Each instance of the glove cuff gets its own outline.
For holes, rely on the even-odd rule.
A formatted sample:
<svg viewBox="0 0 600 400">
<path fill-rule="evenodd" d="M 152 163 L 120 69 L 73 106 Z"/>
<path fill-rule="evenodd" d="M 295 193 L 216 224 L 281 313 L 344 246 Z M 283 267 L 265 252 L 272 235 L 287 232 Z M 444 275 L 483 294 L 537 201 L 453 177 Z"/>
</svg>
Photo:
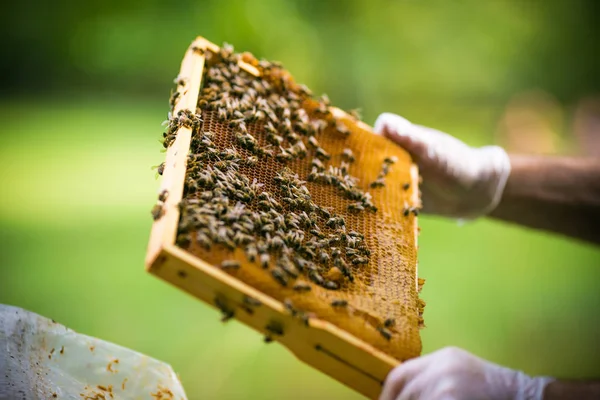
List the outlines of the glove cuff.
<svg viewBox="0 0 600 400">
<path fill-rule="evenodd" d="M 555 379 L 548 377 L 531 377 L 519 371 L 516 378 L 516 386 L 518 390 L 515 396 L 515 400 L 543 400 L 545 387 Z"/>
<path fill-rule="evenodd" d="M 480 156 L 486 160 L 483 164 L 488 167 L 482 173 L 482 180 L 488 184 L 488 190 L 490 202 L 480 211 L 479 216 L 487 215 L 495 209 L 500 202 L 511 171 L 511 166 L 510 159 L 505 150 L 498 146 L 486 146 L 479 149 Z"/>
</svg>

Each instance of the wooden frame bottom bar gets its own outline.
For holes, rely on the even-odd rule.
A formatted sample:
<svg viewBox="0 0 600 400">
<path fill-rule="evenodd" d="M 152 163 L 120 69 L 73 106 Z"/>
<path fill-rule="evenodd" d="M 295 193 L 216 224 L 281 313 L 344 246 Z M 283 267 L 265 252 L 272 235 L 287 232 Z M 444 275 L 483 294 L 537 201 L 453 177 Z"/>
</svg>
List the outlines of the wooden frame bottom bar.
<svg viewBox="0 0 600 400">
<path fill-rule="evenodd" d="M 148 266 L 148 271 L 156 275 L 215 307 L 215 299 L 235 313 L 235 318 L 249 326 L 281 343 L 293 352 L 296 357 L 368 397 L 375 399 L 379 396 L 383 382 L 392 368 L 399 364 L 399 361 L 381 352 L 370 345 L 327 322 L 314 318 L 308 319 L 308 324 L 286 311 L 282 303 L 264 294 L 195 257 L 189 253 L 175 246 L 165 246 Z M 258 300 L 262 305 L 250 307 L 243 301 L 246 296 Z M 281 336 L 274 334 L 267 326 L 277 326 L 282 332 Z"/>
</svg>

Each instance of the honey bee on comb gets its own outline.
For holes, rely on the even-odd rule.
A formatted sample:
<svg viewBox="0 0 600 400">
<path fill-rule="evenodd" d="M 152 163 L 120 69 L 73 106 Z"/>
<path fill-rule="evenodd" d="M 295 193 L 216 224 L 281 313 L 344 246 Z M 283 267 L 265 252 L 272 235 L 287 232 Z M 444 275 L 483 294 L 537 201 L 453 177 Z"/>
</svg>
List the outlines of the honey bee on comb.
<svg viewBox="0 0 600 400">
<path fill-rule="evenodd" d="M 261 295 L 279 302 L 281 316 L 295 316 L 295 324 L 275 322 L 254 326 L 267 335 L 264 340 L 281 339 L 283 344 L 289 328 L 313 329 L 321 319 L 396 360 L 405 360 L 419 354 L 423 307 L 417 302 L 416 263 L 416 218 L 403 217 L 418 214 L 418 186 L 410 159 L 403 151 L 379 136 L 372 135 L 355 112 L 347 114 L 332 106 L 328 96 L 315 97 L 307 87 L 296 83 L 280 63 L 257 59 L 249 53 L 237 54 L 231 45 L 220 47 L 200 41 L 192 46 L 189 57 L 202 57 L 201 76 L 182 70 L 171 103 L 172 108 L 163 137 L 168 159 L 183 151 L 185 155 L 180 190 L 168 185 L 168 204 L 177 205 L 153 210 L 153 215 L 168 222 L 175 213 L 173 241 L 178 249 L 218 271 L 212 277 L 226 277 L 257 290 Z M 271 302 L 255 294 L 233 297 L 223 296 L 239 286 L 233 285 L 228 290 L 211 286 L 196 294 L 202 299 L 206 290 L 216 292 L 210 300 L 223 313 L 223 318 L 255 318 L 271 307 Z M 171 171 L 182 166 L 168 160 L 158 168 L 166 179 L 178 179 Z M 185 290 L 195 293 L 195 287 L 203 285 L 196 274 L 189 274 Z M 236 314 L 233 304 L 248 312 Z M 258 311 L 252 299 L 263 305 Z M 195 89 L 198 97 L 189 97 Z"/>
</svg>

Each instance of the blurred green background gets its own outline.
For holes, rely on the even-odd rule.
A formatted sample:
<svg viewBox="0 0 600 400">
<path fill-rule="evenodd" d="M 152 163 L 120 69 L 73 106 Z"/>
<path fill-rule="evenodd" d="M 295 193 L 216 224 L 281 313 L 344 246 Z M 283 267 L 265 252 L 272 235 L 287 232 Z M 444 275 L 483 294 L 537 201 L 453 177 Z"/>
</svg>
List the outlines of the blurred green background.
<svg viewBox="0 0 600 400">
<path fill-rule="evenodd" d="M 265 345 L 258 334 L 236 322 L 222 325 L 215 310 L 144 272 L 143 261 L 151 224 L 150 211 L 159 183 L 150 167 L 164 160 L 158 140 L 168 108 L 167 99 L 185 49 L 197 34 L 217 43 L 227 41 L 258 56 L 281 61 L 297 78 L 318 93 L 327 92 L 335 104 L 347 108 L 362 107 L 366 121 L 372 123 L 379 112 L 394 111 L 422 124 L 445 130 L 475 146 L 497 142 L 515 151 L 570 154 L 598 154 L 589 121 L 594 118 L 600 86 L 598 3 L 591 1 L 538 2 L 534 1 L 295 1 L 289 0 L 144 2 L 113 0 L 82 2 L 63 0 L 51 2 L 3 2 L 0 14 L 0 116 L 1 120 L 0 229 L 0 303 L 13 304 L 55 319 L 80 332 L 106 339 L 169 362 L 180 375 L 190 399 L 353 399 L 361 396 L 299 362 L 279 344 Z M 427 301 L 423 336 L 424 354 L 448 345 L 457 345 L 495 362 L 530 373 L 575 378 L 600 377 L 600 248 L 484 219 L 460 227 L 453 221 L 422 217 L 420 243 L 420 275 L 428 280 L 421 297 Z"/>
</svg>

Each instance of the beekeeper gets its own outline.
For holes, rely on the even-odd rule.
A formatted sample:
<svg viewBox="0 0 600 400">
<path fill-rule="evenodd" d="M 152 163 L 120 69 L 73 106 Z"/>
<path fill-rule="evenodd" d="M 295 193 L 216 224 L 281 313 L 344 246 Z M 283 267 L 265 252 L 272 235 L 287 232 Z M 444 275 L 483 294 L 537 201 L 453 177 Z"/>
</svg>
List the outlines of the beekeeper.
<svg viewBox="0 0 600 400">
<path fill-rule="evenodd" d="M 557 233 L 594 243 L 600 244 L 600 159 L 508 155 L 502 148 L 495 146 L 474 148 L 445 133 L 414 124 L 397 115 L 386 113 L 379 116 L 375 124 L 375 132 L 390 139 L 407 150 L 418 164 L 423 178 L 422 189 L 423 212 L 464 220 L 471 220 L 483 216 Z M 393 370 L 387 377 L 380 400 L 421 399 L 431 400 L 442 399 L 600 399 L 600 381 L 563 381 L 547 377 L 531 377 L 522 372 L 495 365 L 458 348 L 446 348 L 428 355 L 407 361 Z"/>
</svg>

